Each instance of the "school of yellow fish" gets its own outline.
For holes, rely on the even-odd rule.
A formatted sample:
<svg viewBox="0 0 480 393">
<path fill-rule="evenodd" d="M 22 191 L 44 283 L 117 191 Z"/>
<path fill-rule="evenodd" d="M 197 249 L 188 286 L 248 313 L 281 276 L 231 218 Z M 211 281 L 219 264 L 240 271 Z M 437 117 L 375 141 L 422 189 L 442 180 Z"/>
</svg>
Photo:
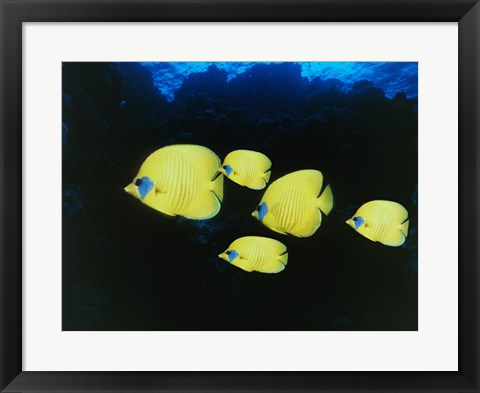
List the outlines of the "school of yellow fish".
<svg viewBox="0 0 480 393">
<path fill-rule="evenodd" d="M 229 153 L 222 162 L 214 152 L 206 147 L 197 145 L 178 144 L 166 146 L 155 151 L 144 161 L 132 182 L 123 189 L 144 204 L 168 216 L 180 216 L 195 220 L 204 220 L 214 217 L 220 210 L 223 199 L 223 178 L 226 177 L 241 186 L 254 190 L 267 188 L 252 215 L 264 225 L 277 233 L 303 238 L 312 236 L 321 225 L 323 216 L 327 216 L 335 204 L 330 184 L 324 184 L 324 176 L 319 170 L 307 169 L 292 172 L 277 179 L 268 186 L 271 174 L 272 162 L 265 154 L 250 150 L 236 150 Z M 371 241 L 394 247 L 402 246 L 408 235 L 409 218 L 407 210 L 398 202 L 382 200 L 373 200 L 362 205 L 346 223 L 358 233 Z M 219 257 L 231 264 L 247 272 L 278 273 L 285 269 L 288 259 L 288 248 L 278 240 L 256 236 L 247 236 L 234 240 Z"/>
</svg>

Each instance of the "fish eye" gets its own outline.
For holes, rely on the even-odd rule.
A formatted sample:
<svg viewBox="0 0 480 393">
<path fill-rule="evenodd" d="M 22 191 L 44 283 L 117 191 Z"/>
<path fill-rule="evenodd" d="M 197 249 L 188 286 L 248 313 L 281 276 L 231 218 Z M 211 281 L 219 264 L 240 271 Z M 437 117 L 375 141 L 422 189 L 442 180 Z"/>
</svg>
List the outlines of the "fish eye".
<svg viewBox="0 0 480 393">
<path fill-rule="evenodd" d="M 237 251 L 233 250 L 229 250 L 224 253 L 226 254 L 229 261 L 231 262 L 236 258 L 240 255 L 239 254 Z"/>
<path fill-rule="evenodd" d="M 260 211 L 261 209 L 261 205 L 258 205 L 256 209 L 256 211 Z"/>
<path fill-rule="evenodd" d="M 358 219 L 358 217 L 353 217 L 353 220 L 355 223 Z"/>
<path fill-rule="evenodd" d="M 230 165 L 226 164 L 221 167 L 224 169 L 226 176 L 230 176 L 232 174 L 233 170 L 233 169 Z"/>
<path fill-rule="evenodd" d="M 141 180 L 140 178 L 136 180 L 134 184 L 137 186 L 141 186 L 142 184 L 142 178 Z"/>
</svg>

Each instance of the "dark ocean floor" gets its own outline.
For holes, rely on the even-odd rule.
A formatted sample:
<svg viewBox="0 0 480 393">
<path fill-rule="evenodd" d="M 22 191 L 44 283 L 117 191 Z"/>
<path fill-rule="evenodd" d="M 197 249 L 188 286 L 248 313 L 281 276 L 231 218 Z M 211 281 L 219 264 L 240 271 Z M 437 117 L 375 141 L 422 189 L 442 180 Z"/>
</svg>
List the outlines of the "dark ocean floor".
<svg viewBox="0 0 480 393">
<path fill-rule="evenodd" d="M 206 72 L 190 74 L 176 93 L 174 101 L 168 101 L 155 86 L 149 69 L 137 63 L 63 63 L 63 330 L 417 330 L 417 270 L 417 99 L 400 92 L 390 99 L 369 80 L 357 81 L 347 92 L 339 79 L 302 78 L 300 66 L 294 63 L 257 65 L 228 81 L 226 72 L 212 66 Z M 132 181 L 144 159 L 161 146 L 177 143 L 193 143 L 209 147 L 223 159 L 228 152 L 240 148 L 258 150 L 268 155 L 273 163 L 271 181 L 294 170 L 311 168 L 321 170 L 332 187 L 336 206 L 313 237 L 302 239 L 283 236 L 270 230 L 250 216 L 264 193 L 243 188 L 225 178 L 225 196 L 221 212 L 211 220 L 201 221 L 168 218 L 147 207 L 124 192 L 123 188 Z M 397 248 L 372 243 L 344 224 L 364 202 L 375 199 L 395 200 L 405 206 L 410 213 L 410 232 L 405 245 Z M 289 263 L 284 271 L 275 275 L 245 272 L 216 257 L 235 239 L 247 235 L 267 236 L 284 242 L 289 250 Z"/>
</svg>

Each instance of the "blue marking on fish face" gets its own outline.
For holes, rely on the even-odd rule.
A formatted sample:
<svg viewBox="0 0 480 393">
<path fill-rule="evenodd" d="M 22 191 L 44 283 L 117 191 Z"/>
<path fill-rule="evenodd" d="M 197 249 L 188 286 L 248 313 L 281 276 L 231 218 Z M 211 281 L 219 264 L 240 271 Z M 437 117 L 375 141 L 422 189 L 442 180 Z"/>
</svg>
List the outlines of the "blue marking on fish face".
<svg viewBox="0 0 480 393">
<path fill-rule="evenodd" d="M 355 229 L 357 229 L 366 222 L 364 220 L 361 216 L 356 216 L 358 217 L 353 217 L 353 221 L 355 226 Z"/>
<path fill-rule="evenodd" d="M 143 176 L 145 177 L 139 178 L 135 181 L 135 185 L 136 185 L 140 194 L 142 201 L 146 196 L 152 189 L 154 185 L 152 180 L 150 178 Z"/>
<path fill-rule="evenodd" d="M 240 255 L 239 254 L 239 253 L 234 250 L 229 250 L 226 252 L 226 256 L 227 255 L 230 262 L 231 262 Z"/>
<path fill-rule="evenodd" d="M 227 176 L 228 176 L 233 172 L 233 168 L 229 165 L 224 165 L 223 168 L 224 169 Z"/>
<path fill-rule="evenodd" d="M 262 221 L 263 221 L 264 218 L 268 211 L 268 207 L 266 203 L 267 202 L 262 202 L 257 208 L 257 212 L 259 220 Z"/>
</svg>

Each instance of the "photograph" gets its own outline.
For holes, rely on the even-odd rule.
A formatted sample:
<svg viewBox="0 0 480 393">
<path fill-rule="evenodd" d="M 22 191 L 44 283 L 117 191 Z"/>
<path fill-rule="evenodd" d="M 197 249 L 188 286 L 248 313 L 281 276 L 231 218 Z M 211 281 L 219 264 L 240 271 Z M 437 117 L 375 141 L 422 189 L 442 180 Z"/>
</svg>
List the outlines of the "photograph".
<svg viewBox="0 0 480 393">
<path fill-rule="evenodd" d="M 62 331 L 418 331 L 418 62 L 289 61 L 280 62 L 62 62 L 62 72 L 62 186 Z"/>
<path fill-rule="evenodd" d="M 223 392 L 228 393 L 479 392 L 479 317 L 480 129 L 480 0 L 351 0 L 333 1 L 251 0 L 142 0 L 22 1 L 0 0 L 0 70 L 1 228 L 0 261 L 0 393 L 31 392 Z"/>
</svg>

